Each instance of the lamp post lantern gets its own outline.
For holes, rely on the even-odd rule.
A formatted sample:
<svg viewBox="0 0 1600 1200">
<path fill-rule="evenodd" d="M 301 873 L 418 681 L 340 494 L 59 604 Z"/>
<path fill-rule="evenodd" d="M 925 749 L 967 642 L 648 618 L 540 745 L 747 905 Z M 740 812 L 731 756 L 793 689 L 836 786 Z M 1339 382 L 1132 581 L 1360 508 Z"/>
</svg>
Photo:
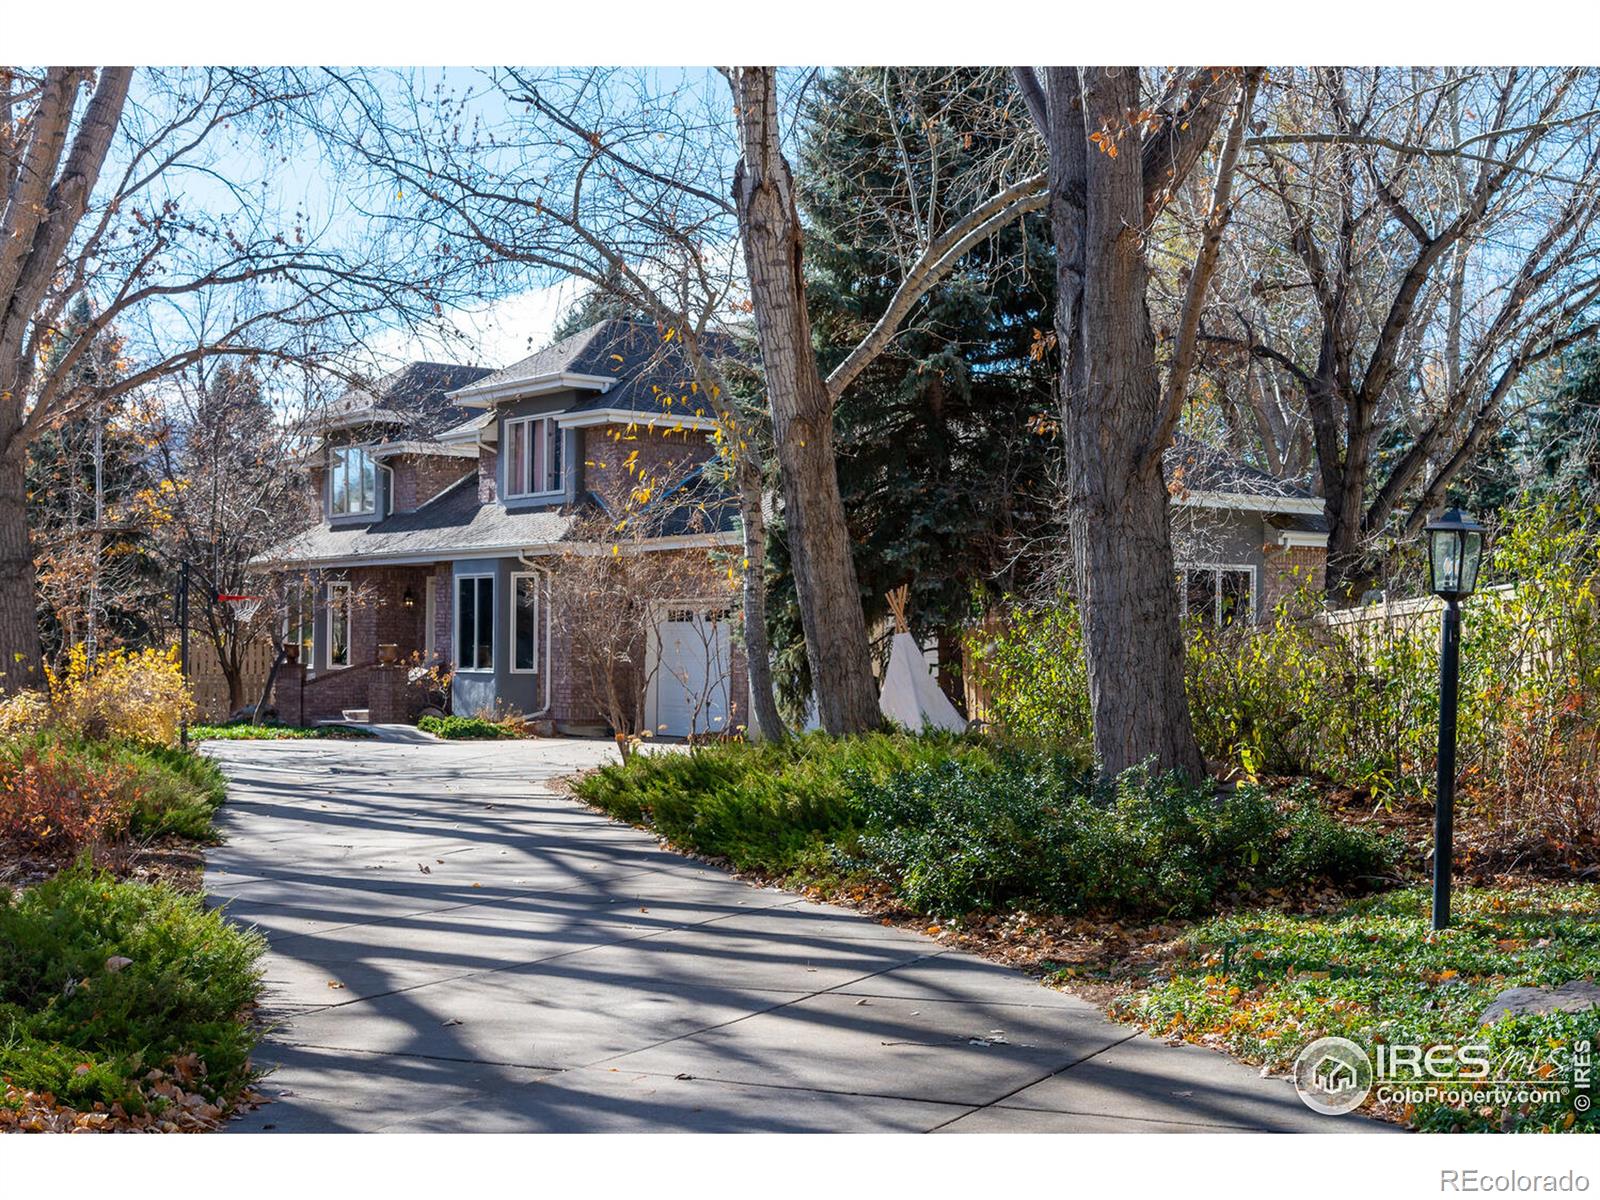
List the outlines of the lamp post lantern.
<svg viewBox="0 0 1600 1200">
<path fill-rule="evenodd" d="M 1440 707 L 1436 786 L 1435 839 L 1433 871 L 1432 928 L 1439 931 L 1449 926 L 1453 859 L 1453 803 L 1459 671 L 1460 601 L 1474 592 L 1481 562 L 1485 529 L 1458 508 L 1449 509 L 1426 525 L 1430 590 L 1445 601 L 1441 637 L 1440 674 Z"/>
</svg>

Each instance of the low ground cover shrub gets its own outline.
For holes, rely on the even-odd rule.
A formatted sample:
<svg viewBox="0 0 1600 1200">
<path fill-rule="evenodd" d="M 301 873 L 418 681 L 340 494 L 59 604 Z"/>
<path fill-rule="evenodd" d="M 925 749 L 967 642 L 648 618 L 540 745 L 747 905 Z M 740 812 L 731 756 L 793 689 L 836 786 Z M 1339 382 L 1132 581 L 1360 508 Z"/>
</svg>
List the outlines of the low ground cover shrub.
<svg viewBox="0 0 1600 1200">
<path fill-rule="evenodd" d="M 774 742 L 711 744 L 686 753 L 663 751 L 634 754 L 625 764 L 604 767 L 576 782 L 579 796 L 623 821 L 650 826 L 680 846 L 728 860 L 736 867 L 784 876 L 800 870 L 826 873 L 834 869 L 829 845 L 849 838 L 860 823 L 859 787 L 897 771 L 942 758 L 988 755 L 987 749 L 976 740 L 885 733 L 835 739 L 819 733 Z"/>
<path fill-rule="evenodd" d="M 65 862 L 83 849 L 130 837 L 149 838 L 172 834 L 203 842 L 212 836 L 212 816 L 225 797 L 225 781 L 217 766 L 201 756 L 172 747 L 74 739 L 50 728 L 31 737 L 0 743 L 0 848 Z"/>
<path fill-rule="evenodd" d="M 575 784 L 579 796 L 623 820 L 650 826 L 680 846 L 727 859 L 735 866 L 811 883 L 850 880 L 883 883 L 916 911 L 949 915 L 1025 906 L 1060 912 L 1195 913 L 1238 893 L 1302 881 L 1365 888 L 1393 869 L 1399 848 L 1363 828 L 1346 827 L 1321 809 L 1308 788 L 1277 796 L 1258 786 L 1224 794 L 1134 772 L 1110 788 L 1095 785 L 1074 755 L 993 746 L 982 739 L 883 735 L 841 739 L 812 735 L 787 742 L 718 745 L 686 753 L 648 753 L 589 775 Z"/>
<path fill-rule="evenodd" d="M 419 729 L 438 737 L 449 739 L 487 739 L 516 738 L 524 735 L 519 724 L 504 720 L 495 720 L 483 717 L 450 715 L 446 716 L 423 716 L 416 722 Z"/>
<path fill-rule="evenodd" d="M 1429 930 L 1429 894 L 1412 888 L 1352 902 L 1330 915 L 1300 915 L 1274 911 L 1248 911 L 1222 916 L 1193 929 L 1175 955 L 1159 962 L 1154 986 L 1119 997 L 1112 1007 L 1114 1015 L 1137 1021 L 1153 1033 L 1222 1047 L 1238 1057 L 1284 1071 L 1304 1045 L 1321 1036 L 1347 1036 L 1370 1053 L 1377 1044 L 1431 1046 L 1486 1042 L 1496 1078 L 1560 1081 L 1571 1067 L 1575 1043 L 1596 1036 L 1595 1012 L 1508 1016 L 1480 1029 L 1479 1017 L 1497 993 L 1512 986 L 1545 986 L 1600 977 L 1600 897 L 1591 885 L 1458 889 L 1452 929 L 1437 935 Z M 1569 1100 L 1512 1105 L 1429 1102 L 1395 1114 L 1425 1130 L 1600 1130 L 1593 1110 L 1576 1111 Z"/>
<path fill-rule="evenodd" d="M 246 720 L 217 725 L 203 724 L 189 727 L 189 735 L 192 740 L 277 740 L 300 739 L 368 739 L 376 736 L 369 730 L 341 724 L 301 727 L 272 722 L 253 724 Z"/>
<path fill-rule="evenodd" d="M 256 962 L 264 947 L 262 939 L 205 910 L 201 899 L 158 885 L 123 883 L 82 863 L 14 897 L 0 888 L 0 1075 L 20 1089 L 49 1093 L 75 1108 L 118 1104 L 135 1113 L 163 1104 L 164 1079 L 181 1080 L 184 1089 L 224 1103 L 237 1094 L 250 1079 L 249 1056 L 257 1037 L 243 1014 L 259 993 L 260 977 Z"/>
<path fill-rule="evenodd" d="M 918 911 L 945 914 L 1012 908 L 1068 913 L 1102 909 L 1132 915 L 1192 915 L 1209 911 L 1225 900 L 1291 884 L 1370 888 L 1395 868 L 1400 848 L 1363 828 L 1345 825 L 1323 810 L 1306 786 L 1275 794 L 1255 784 L 1219 795 L 1212 786 L 1132 770 L 1111 784 L 1096 784 L 1069 758 L 1047 753 L 1009 751 L 992 760 L 948 760 L 893 774 L 858 791 L 864 826 L 855 857 L 876 876 L 893 881 L 904 899 Z"/>
</svg>

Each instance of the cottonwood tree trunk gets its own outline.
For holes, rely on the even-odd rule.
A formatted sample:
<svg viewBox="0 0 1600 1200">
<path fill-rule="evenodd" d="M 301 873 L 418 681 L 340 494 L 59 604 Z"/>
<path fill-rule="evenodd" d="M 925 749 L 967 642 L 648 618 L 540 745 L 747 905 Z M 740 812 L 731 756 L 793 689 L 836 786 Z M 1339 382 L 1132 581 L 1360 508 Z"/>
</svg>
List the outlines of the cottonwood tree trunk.
<svg viewBox="0 0 1600 1200">
<path fill-rule="evenodd" d="M 1054 224 L 1060 274 L 1056 332 L 1062 351 L 1061 408 L 1067 461 L 1069 522 L 1085 641 L 1096 759 L 1107 776 L 1151 760 L 1157 768 L 1201 776 L 1205 765 L 1192 729 L 1184 686 L 1184 660 L 1162 458 L 1150 444 L 1162 422 L 1162 393 L 1147 302 L 1143 233 L 1147 226 L 1146 189 L 1137 132 L 1129 129 L 1128 115 L 1140 111 L 1139 76 L 1136 69 L 1070 68 L 1050 72 L 1049 124 Z M 1115 154 L 1088 139 L 1104 130 L 1121 137 Z"/>
<path fill-rule="evenodd" d="M 37 622 L 36 574 L 29 541 L 25 481 L 27 445 L 51 410 L 40 400 L 23 410 L 34 391 L 34 369 L 40 350 L 32 326 L 62 268 L 62 257 L 87 207 L 121 115 L 129 87 L 131 67 L 104 68 L 75 132 L 72 121 L 81 87 L 93 77 L 89 68 L 48 68 L 29 119 L 11 122 L 11 131 L 0 142 L 0 372 L 0 694 L 38 685 L 41 675 L 41 648 Z M 10 79 L 5 83 L 7 120 L 14 118 Z"/>
<path fill-rule="evenodd" d="M 771 667 L 771 654 L 766 625 L 765 543 L 766 539 L 760 475 L 753 463 L 741 454 L 737 468 L 744 532 L 743 608 L 747 665 L 752 710 L 750 716 L 754 731 L 765 741 L 783 741 L 788 731 L 776 706 Z"/>
<path fill-rule="evenodd" d="M 838 483 L 834 444 L 832 403 L 814 356 L 802 271 L 802 239 L 790 169 L 780 150 L 774 68 L 740 67 L 733 74 L 742 157 L 734 178 L 734 191 L 779 461 L 788 535 L 806 647 L 822 725 L 831 735 L 864 732 L 881 724 L 864 616 Z"/>
<path fill-rule="evenodd" d="M 0 454 L 0 694 L 8 694 L 42 684 L 42 660 L 37 613 L 35 568 L 30 546 L 26 506 L 25 455 L 19 446 L 15 452 Z"/>
</svg>

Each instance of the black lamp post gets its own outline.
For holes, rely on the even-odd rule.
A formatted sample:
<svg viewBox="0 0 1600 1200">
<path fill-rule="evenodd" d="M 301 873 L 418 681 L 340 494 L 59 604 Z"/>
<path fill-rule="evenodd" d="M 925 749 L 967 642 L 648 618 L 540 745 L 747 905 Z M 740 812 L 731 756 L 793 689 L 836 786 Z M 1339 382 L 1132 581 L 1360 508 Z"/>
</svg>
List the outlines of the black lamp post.
<svg viewBox="0 0 1600 1200">
<path fill-rule="evenodd" d="M 1453 803 L 1459 671 L 1460 601 L 1473 592 L 1482 558 L 1484 527 L 1455 507 L 1426 524 L 1430 589 L 1446 602 L 1441 634 L 1439 736 L 1437 762 L 1432 929 L 1441 930 L 1449 927 L 1453 857 Z"/>
</svg>

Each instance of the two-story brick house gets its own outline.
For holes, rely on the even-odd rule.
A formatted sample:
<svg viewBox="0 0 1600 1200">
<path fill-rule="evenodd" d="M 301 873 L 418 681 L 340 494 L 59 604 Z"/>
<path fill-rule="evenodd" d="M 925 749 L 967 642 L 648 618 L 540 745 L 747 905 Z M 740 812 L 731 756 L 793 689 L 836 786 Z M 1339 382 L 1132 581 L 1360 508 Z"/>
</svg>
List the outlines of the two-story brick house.
<svg viewBox="0 0 1600 1200">
<path fill-rule="evenodd" d="M 310 721 L 362 715 L 374 721 L 410 720 L 423 700 L 405 665 L 417 661 L 451 668 L 453 709 L 459 713 L 515 711 L 562 729 L 597 730 L 606 723 L 588 670 L 575 660 L 569 625 L 557 608 L 555 573 L 575 554 L 622 552 L 593 540 L 612 518 L 627 525 L 627 552 L 659 555 L 662 595 L 649 597 L 660 618 L 641 653 L 649 659 L 646 725 L 663 736 L 713 732 L 743 723 L 747 689 L 741 652 L 732 634 L 726 556 L 739 545 L 736 509 L 722 488 L 713 436 L 717 423 L 696 399 L 681 358 L 652 324 L 611 318 L 498 371 L 418 362 L 339 402 L 324 422 L 309 478 L 322 497 L 323 519 L 262 557 L 283 583 L 286 639 L 299 645 L 305 671 L 284 672 L 274 700 L 282 717 Z"/>
</svg>

